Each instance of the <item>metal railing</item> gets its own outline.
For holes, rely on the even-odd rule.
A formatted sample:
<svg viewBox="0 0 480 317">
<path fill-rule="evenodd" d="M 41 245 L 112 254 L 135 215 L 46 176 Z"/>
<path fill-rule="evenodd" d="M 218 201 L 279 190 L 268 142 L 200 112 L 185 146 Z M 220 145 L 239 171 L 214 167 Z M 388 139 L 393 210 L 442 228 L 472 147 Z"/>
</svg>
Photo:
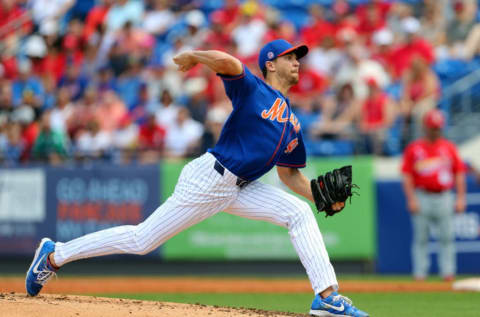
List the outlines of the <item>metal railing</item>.
<svg viewBox="0 0 480 317">
<path fill-rule="evenodd" d="M 480 134 L 480 69 L 477 69 L 459 79 L 443 89 L 442 93 L 442 97 L 439 103 L 442 110 L 446 111 L 449 118 L 448 123 L 447 136 L 454 141 L 458 143 L 462 142 L 476 135 Z"/>
</svg>

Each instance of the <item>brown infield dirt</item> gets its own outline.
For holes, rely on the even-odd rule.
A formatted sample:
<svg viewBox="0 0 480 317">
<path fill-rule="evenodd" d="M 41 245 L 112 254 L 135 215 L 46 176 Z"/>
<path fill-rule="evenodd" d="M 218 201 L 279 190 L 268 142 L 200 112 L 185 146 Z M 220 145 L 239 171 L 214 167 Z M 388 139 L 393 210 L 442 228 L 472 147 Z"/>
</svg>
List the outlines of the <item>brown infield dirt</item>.
<svg viewBox="0 0 480 317">
<path fill-rule="evenodd" d="M 231 308 L 189 304 L 166 303 L 162 302 L 116 299 L 86 296 L 64 295 L 57 294 L 142 293 L 297 293 L 312 292 L 308 280 L 296 279 L 219 278 L 173 277 L 105 277 L 59 278 L 48 283 L 37 298 L 32 298 L 25 295 L 24 279 L 20 277 L 0 277 L 0 316 L 13 317 L 27 316 L 31 317 L 44 316 L 54 317 L 61 316 L 115 317 L 119 316 L 212 317 L 219 317 L 306 316 L 301 314 L 293 314 L 242 308 Z M 383 281 L 355 280 L 340 281 L 341 292 L 429 292 L 452 291 L 452 284 L 444 282 Z"/>
<path fill-rule="evenodd" d="M 10 294 L 0 293 L 0 315 L 7 317 L 46 317 L 65 317 L 70 316 L 75 317 L 79 316 L 92 317 L 120 317 L 124 316 L 145 317 L 179 317 L 183 316 L 188 317 L 265 317 L 288 316 L 308 316 L 303 314 L 296 314 L 257 310 L 258 309 L 218 307 L 196 304 L 167 303 L 161 302 L 119 299 L 85 296 L 64 295 L 42 294 L 35 298 L 29 297 L 25 294 L 9 293 Z"/>
</svg>

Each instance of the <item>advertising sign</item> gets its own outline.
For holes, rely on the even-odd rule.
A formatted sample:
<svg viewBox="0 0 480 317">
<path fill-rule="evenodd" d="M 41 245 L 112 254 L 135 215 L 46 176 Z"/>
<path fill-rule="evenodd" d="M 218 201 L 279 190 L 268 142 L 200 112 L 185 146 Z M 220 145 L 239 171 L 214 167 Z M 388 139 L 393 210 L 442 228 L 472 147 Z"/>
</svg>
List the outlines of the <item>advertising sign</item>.
<svg viewBox="0 0 480 317">
<path fill-rule="evenodd" d="M 46 177 L 43 170 L 35 168 L 29 169 L 20 168 L 18 169 L 0 169 L 0 252 L 12 254 L 20 254 L 27 250 L 31 251 L 33 246 L 38 243 L 38 238 L 44 234 L 51 232 L 49 227 L 44 225 L 47 218 L 45 206 L 45 195 L 46 191 L 45 182 Z"/>
<path fill-rule="evenodd" d="M 49 237 L 55 240 L 64 242 L 92 232 L 120 225 L 135 225 L 141 222 L 157 208 L 160 202 L 159 169 L 157 165 L 141 166 L 116 166 L 94 165 L 88 168 L 49 167 L 30 169 L 0 169 L 0 254 L 23 254 L 30 255 L 42 237 Z"/>
<path fill-rule="evenodd" d="M 255 221 L 224 213 L 220 213 L 190 228 L 174 237 L 165 243 L 163 252 L 166 259 L 184 260 L 205 259 L 219 260 L 224 259 L 280 259 L 285 260 L 297 258 L 286 229 L 266 222 Z M 317 215 L 317 219 L 330 255 L 333 259 L 367 259 L 375 257 L 375 222 L 374 185 L 372 173 L 372 162 L 370 158 L 355 158 L 354 160 L 326 159 L 311 158 L 308 163 L 308 168 L 301 170 L 310 178 L 343 165 L 352 164 L 354 172 L 354 182 L 360 186 L 360 196 L 353 197 L 351 206 L 348 202 L 344 211 L 334 217 L 325 219 L 323 214 Z M 172 193 L 178 177 L 185 162 L 163 163 L 163 177 L 164 199 Z M 288 190 L 280 181 L 274 169 L 260 180 Z M 316 208 L 311 204 L 312 210 Z"/>
<path fill-rule="evenodd" d="M 115 226 L 131 224 L 135 225 L 139 223 L 154 211 L 159 206 L 158 185 L 158 167 L 153 165 L 129 167 L 101 165 L 86 169 L 49 168 L 47 182 L 48 186 L 47 199 L 47 209 L 56 212 L 56 240 L 61 241 L 67 241 L 92 232 Z"/>
</svg>

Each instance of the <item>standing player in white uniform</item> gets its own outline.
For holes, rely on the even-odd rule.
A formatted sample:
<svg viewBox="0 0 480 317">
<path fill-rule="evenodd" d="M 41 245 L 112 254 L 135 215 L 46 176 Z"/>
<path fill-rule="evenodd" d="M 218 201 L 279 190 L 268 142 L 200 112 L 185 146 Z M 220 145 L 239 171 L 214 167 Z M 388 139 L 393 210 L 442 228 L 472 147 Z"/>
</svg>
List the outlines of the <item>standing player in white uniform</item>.
<svg viewBox="0 0 480 317">
<path fill-rule="evenodd" d="M 354 316 L 361 317 L 369 315 L 354 307 L 349 299 L 337 293 L 338 283 L 315 218 L 308 204 L 295 196 L 273 186 L 261 183 L 258 179 L 276 165 L 279 178 L 293 191 L 314 202 L 309 180 L 297 169 L 306 165 L 306 156 L 299 123 L 292 111 L 286 95 L 289 89 L 299 81 L 299 59 L 308 53 L 308 48 L 303 45 L 294 47 L 285 40 L 276 40 L 265 44 L 259 55 L 259 65 L 265 77 L 265 81 L 255 76 L 236 58 L 220 51 L 188 51 L 173 58 L 180 71 L 187 71 L 199 63 L 207 66 L 222 78 L 227 95 L 232 100 L 233 110 L 225 124 L 217 145 L 206 153 L 184 166 L 173 194 L 143 222 L 135 226 L 120 226 L 92 233 L 65 243 L 53 241 L 47 238 L 42 239 L 26 276 L 26 287 L 28 295 L 35 296 L 60 267 L 75 260 L 114 254 L 145 254 L 153 250 L 178 233 L 199 222 L 221 211 L 252 219 L 267 221 L 287 228 L 293 245 L 306 270 L 315 294 L 310 313 L 316 316 Z M 335 210 L 344 208 L 344 202 L 335 202 L 331 207 Z"/>
</svg>

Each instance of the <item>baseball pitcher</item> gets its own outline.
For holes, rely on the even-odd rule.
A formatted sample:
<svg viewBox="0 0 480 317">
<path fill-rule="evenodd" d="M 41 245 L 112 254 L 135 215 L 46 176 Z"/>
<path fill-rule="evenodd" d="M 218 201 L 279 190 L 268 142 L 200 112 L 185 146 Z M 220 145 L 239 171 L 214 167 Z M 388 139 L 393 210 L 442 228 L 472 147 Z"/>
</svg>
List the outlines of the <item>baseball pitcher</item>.
<svg viewBox="0 0 480 317">
<path fill-rule="evenodd" d="M 113 254 L 145 254 L 153 250 L 178 233 L 219 212 L 224 212 L 252 219 L 266 221 L 287 228 L 293 245 L 310 279 L 315 295 L 310 312 L 313 316 L 369 316 L 353 306 L 349 299 L 337 293 L 338 283 L 314 215 L 306 202 L 278 188 L 258 181 L 260 177 L 276 166 L 279 177 L 291 190 L 316 204 L 318 210 L 332 216 L 343 209 L 346 199 L 352 195 L 352 171 L 350 166 L 340 168 L 312 180 L 307 179 L 298 169 L 306 166 L 306 154 L 299 121 L 291 109 L 287 93 L 299 80 L 299 59 L 307 54 L 308 49 L 305 45 L 293 46 L 285 40 L 276 40 L 266 44 L 260 52 L 258 62 L 265 80 L 255 77 L 237 58 L 220 51 L 187 51 L 173 58 L 180 71 L 187 71 L 198 64 L 203 64 L 218 74 L 223 81 L 226 93 L 233 105 L 233 110 L 226 122 L 216 146 L 184 167 L 172 195 L 145 221 L 135 226 L 120 226 L 89 234 L 67 242 L 54 242 L 47 238 L 42 239 L 26 277 L 26 288 L 29 295 L 35 296 L 60 267 L 75 260 Z"/>
</svg>

